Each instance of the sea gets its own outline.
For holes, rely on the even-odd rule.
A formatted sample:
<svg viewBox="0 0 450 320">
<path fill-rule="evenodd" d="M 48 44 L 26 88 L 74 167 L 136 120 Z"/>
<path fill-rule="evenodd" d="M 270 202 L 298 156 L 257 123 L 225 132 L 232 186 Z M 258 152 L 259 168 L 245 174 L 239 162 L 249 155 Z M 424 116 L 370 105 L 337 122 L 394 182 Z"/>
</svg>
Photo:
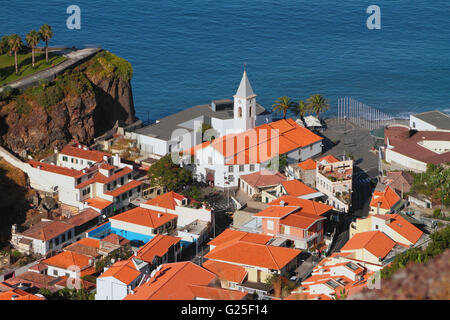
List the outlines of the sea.
<svg viewBox="0 0 450 320">
<path fill-rule="evenodd" d="M 27 32 L 46 23 L 52 26 L 54 33 L 50 46 L 86 47 L 99 46 L 131 61 L 134 71 L 132 83 L 134 100 L 137 116 L 145 121 L 154 120 L 195 105 L 208 103 L 214 99 L 233 98 L 245 67 L 259 103 L 269 110 L 277 97 L 288 96 L 297 101 L 306 99 L 313 94 L 322 94 L 332 105 L 326 116 L 336 115 L 337 98 L 350 97 L 395 117 L 406 117 L 411 113 L 437 109 L 450 113 L 450 0 L 375 0 L 367 1 L 345 0 L 332 1 L 324 0 L 246 0 L 164 0 L 98 1 L 94 0 L 46 1 L 12 1 L 0 0 L 0 35 L 18 33 L 24 39 Z M 80 7 L 80 29 L 68 29 L 66 22 L 69 16 L 67 9 L 71 4 Z M 373 12 L 366 12 L 371 4 L 380 8 L 380 29 L 369 29 L 366 22 Z"/>
</svg>

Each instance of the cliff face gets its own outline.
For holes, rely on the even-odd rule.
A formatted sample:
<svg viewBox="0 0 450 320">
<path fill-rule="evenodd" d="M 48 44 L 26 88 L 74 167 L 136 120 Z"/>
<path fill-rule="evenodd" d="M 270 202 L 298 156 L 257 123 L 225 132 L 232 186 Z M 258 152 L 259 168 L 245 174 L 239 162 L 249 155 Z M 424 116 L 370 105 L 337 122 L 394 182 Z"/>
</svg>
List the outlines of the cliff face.
<svg viewBox="0 0 450 320">
<path fill-rule="evenodd" d="M 105 51 L 102 51 L 88 61 L 73 69 L 67 71 L 52 82 L 31 88 L 20 94 L 7 97 L 0 101 L 0 143 L 16 153 L 20 153 L 24 150 L 35 155 L 47 150 L 63 146 L 74 138 L 84 144 L 90 144 L 94 138 L 104 133 L 113 127 L 117 120 L 121 120 L 126 124 L 131 124 L 135 119 L 135 113 L 130 82 L 132 74 L 131 64 Z"/>
</svg>

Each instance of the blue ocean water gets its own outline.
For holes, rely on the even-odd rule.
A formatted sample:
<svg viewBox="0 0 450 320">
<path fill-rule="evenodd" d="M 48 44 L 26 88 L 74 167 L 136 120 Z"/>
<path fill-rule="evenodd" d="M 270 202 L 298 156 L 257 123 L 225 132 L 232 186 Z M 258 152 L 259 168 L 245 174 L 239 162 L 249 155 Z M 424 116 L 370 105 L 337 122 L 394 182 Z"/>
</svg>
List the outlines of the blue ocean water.
<svg viewBox="0 0 450 320">
<path fill-rule="evenodd" d="M 240 81 L 244 62 L 259 103 L 268 108 L 282 95 L 304 99 L 315 93 L 323 94 L 334 106 L 337 98 L 349 96 L 367 104 L 375 106 L 392 115 L 405 115 L 409 113 L 437 109 L 450 112 L 450 2 L 446 0 L 388 0 L 360 1 L 246 0 L 190 0 L 171 0 L 97 1 L 93 0 L 61 1 L 10 1 L 0 0 L 0 34 L 18 33 L 23 37 L 32 28 L 38 29 L 41 24 L 48 23 L 53 27 L 55 35 L 50 45 L 86 46 L 99 45 L 130 61 L 134 67 L 133 89 L 137 115 L 142 119 L 157 119 L 179 110 L 215 99 L 232 97 Z M 81 9 L 81 30 L 69 30 L 66 26 L 66 7 L 76 3 Z M 367 30 L 367 6 L 377 4 L 381 9 L 381 30 Z"/>
</svg>

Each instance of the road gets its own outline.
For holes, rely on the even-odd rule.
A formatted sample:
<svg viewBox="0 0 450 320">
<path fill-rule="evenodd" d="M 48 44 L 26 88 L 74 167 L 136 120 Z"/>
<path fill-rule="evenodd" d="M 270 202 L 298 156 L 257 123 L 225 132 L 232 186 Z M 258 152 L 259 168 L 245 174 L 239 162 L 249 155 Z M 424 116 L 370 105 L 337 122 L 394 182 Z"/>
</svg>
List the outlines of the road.
<svg viewBox="0 0 450 320">
<path fill-rule="evenodd" d="M 65 70 L 72 67 L 77 64 L 81 61 L 88 58 L 92 56 L 103 49 L 100 48 L 87 48 L 71 52 L 65 55 L 68 59 L 54 67 L 41 71 L 25 77 L 16 81 L 11 82 L 6 85 L 10 87 L 18 89 L 25 89 L 37 85 L 41 79 L 53 80 L 56 76 L 56 75 L 60 74 Z M 3 91 L 4 87 L 0 87 L 0 93 Z"/>
</svg>

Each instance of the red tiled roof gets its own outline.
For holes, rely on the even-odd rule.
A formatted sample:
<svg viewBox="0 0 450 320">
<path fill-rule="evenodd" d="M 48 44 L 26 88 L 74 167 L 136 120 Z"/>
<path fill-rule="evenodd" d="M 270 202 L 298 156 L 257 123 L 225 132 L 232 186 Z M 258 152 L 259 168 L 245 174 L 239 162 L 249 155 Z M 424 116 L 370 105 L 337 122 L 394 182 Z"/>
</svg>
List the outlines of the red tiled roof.
<svg viewBox="0 0 450 320">
<path fill-rule="evenodd" d="M 114 197 L 120 196 L 121 195 L 143 184 L 141 181 L 133 180 L 126 184 L 114 190 L 109 192 L 105 192 L 106 195 L 110 195 Z"/>
<path fill-rule="evenodd" d="M 112 202 L 98 197 L 93 198 L 89 199 L 88 199 L 84 201 L 86 204 L 97 209 L 102 210 L 106 208 L 112 204 Z"/>
<path fill-rule="evenodd" d="M 245 181 L 248 184 L 253 187 L 261 187 L 268 186 L 277 185 L 281 183 L 287 179 L 284 175 L 278 172 L 266 171 L 262 170 L 264 171 L 259 171 L 249 174 L 240 176 L 240 179 Z"/>
<path fill-rule="evenodd" d="M 365 249 L 374 255 L 379 258 L 384 258 L 392 250 L 396 243 L 390 238 L 382 232 L 378 231 L 369 231 L 355 234 L 341 249 L 342 252 L 356 250 L 361 249 Z"/>
<path fill-rule="evenodd" d="M 396 192 L 388 186 L 387 186 L 384 191 L 380 192 L 376 191 L 373 194 L 370 206 L 375 207 L 377 207 L 379 202 L 380 204 L 380 208 L 382 208 L 388 210 L 392 209 L 399 200 L 400 202 L 400 198 Z"/>
<path fill-rule="evenodd" d="M 236 283 L 241 283 L 245 278 L 247 274 L 246 270 L 243 267 L 236 265 L 226 263 L 212 260 L 207 260 L 202 266 L 216 275 L 220 280 L 224 280 Z"/>
<path fill-rule="evenodd" d="M 407 128 L 398 126 L 392 126 L 385 129 L 385 144 L 388 138 L 389 140 L 389 144 L 394 147 L 392 150 L 406 156 L 425 163 L 437 164 L 441 164 L 450 162 L 450 152 L 439 154 L 432 151 L 420 145 L 419 142 L 424 141 L 450 141 L 450 132 L 436 131 L 416 131 L 418 132 L 411 131 Z"/>
<path fill-rule="evenodd" d="M 162 235 L 158 234 L 138 250 L 136 257 L 139 259 L 149 263 L 153 263 L 154 256 L 162 257 L 168 252 L 171 247 L 180 242 L 181 238 L 166 235 Z"/>
<path fill-rule="evenodd" d="M 248 265 L 265 268 L 276 270 L 280 270 L 298 256 L 301 252 L 300 250 L 253 243 L 242 241 L 238 241 L 236 242 L 231 242 L 218 246 L 204 256 L 205 258 L 223 262 L 234 263 L 244 265 Z"/>
<path fill-rule="evenodd" d="M 294 179 L 294 180 L 283 181 L 282 184 L 288 195 L 299 197 L 302 196 L 309 194 L 317 193 L 318 191 L 308 186 L 302 182 L 298 180 Z"/>
<path fill-rule="evenodd" d="M 84 150 L 83 147 L 81 148 L 69 145 L 66 145 L 60 152 L 60 154 L 78 158 L 89 160 L 95 162 L 100 162 L 104 160 L 104 156 L 110 157 L 111 155 L 105 152 L 100 151 L 96 150 Z"/>
<path fill-rule="evenodd" d="M 120 281 L 125 284 L 130 284 L 134 280 L 141 275 L 141 271 L 137 270 L 132 258 L 125 260 L 116 262 L 111 266 L 103 273 L 98 278 L 112 277 Z"/>
<path fill-rule="evenodd" d="M 117 245 L 124 246 L 130 243 L 130 240 L 127 239 L 119 235 L 112 233 L 111 234 L 107 236 L 100 241 L 105 242 L 111 243 Z"/>
<path fill-rule="evenodd" d="M 286 206 L 300 206 L 301 208 L 299 212 L 303 212 L 318 215 L 322 215 L 334 209 L 332 206 L 315 201 L 311 200 L 303 199 L 291 196 L 282 196 L 268 204 L 272 206 L 275 205 L 279 206 L 282 200 Z"/>
<path fill-rule="evenodd" d="M 22 235 L 30 238 L 37 239 L 45 241 L 55 238 L 55 237 L 64 233 L 72 229 L 74 226 L 55 220 L 56 221 L 42 221 L 34 225 L 30 228 L 23 232 Z"/>
<path fill-rule="evenodd" d="M 34 168 L 36 168 L 40 167 L 40 170 L 51 172 L 57 174 L 71 177 L 76 178 L 82 177 L 85 173 L 82 172 L 74 169 L 66 168 L 46 163 L 32 160 L 28 160 L 28 164 Z"/>
<path fill-rule="evenodd" d="M 175 206 L 179 205 L 176 200 L 181 201 L 187 197 L 172 191 L 171 191 L 164 194 L 156 196 L 156 197 L 146 202 L 145 204 L 151 205 L 168 209 L 175 210 Z"/>
<path fill-rule="evenodd" d="M 85 209 L 78 214 L 73 216 L 70 218 L 65 220 L 64 222 L 70 225 L 76 226 L 80 226 L 99 217 L 101 213 L 99 213 L 94 210 L 90 208 L 86 209 Z"/>
<path fill-rule="evenodd" d="M 267 244 L 273 237 L 261 234 L 258 234 L 241 231 L 230 229 L 226 229 L 221 233 L 207 244 L 215 246 L 221 245 L 227 243 L 231 241 L 237 241 L 241 240 L 243 241 L 256 243 L 263 244 Z"/>
<path fill-rule="evenodd" d="M 177 215 L 155 211 L 155 210 L 146 209 L 141 207 L 138 207 L 122 213 L 109 218 L 111 220 L 115 220 L 122 221 L 134 224 L 153 228 L 157 228 L 172 220 L 176 219 Z"/>
<path fill-rule="evenodd" d="M 175 263 L 163 264 L 161 269 L 147 282 L 136 288 L 135 287 L 134 293 L 127 296 L 124 300 L 190 300 L 195 298 L 195 294 L 189 289 L 191 285 L 208 285 L 215 279 L 215 275 L 203 268 L 191 262 L 179 262 Z"/>
<path fill-rule="evenodd" d="M 80 287 L 90 292 L 96 288 L 96 284 L 90 282 L 82 279 L 78 279 L 81 281 L 79 281 Z M 59 281 L 55 283 L 55 286 L 62 288 L 63 288 L 67 287 L 67 283 L 68 277 L 66 276 L 62 276 Z"/>
<path fill-rule="evenodd" d="M 304 170 L 315 170 L 316 168 L 316 161 L 315 161 L 311 159 L 308 159 L 300 163 L 298 163 L 298 166 Z"/>
</svg>

